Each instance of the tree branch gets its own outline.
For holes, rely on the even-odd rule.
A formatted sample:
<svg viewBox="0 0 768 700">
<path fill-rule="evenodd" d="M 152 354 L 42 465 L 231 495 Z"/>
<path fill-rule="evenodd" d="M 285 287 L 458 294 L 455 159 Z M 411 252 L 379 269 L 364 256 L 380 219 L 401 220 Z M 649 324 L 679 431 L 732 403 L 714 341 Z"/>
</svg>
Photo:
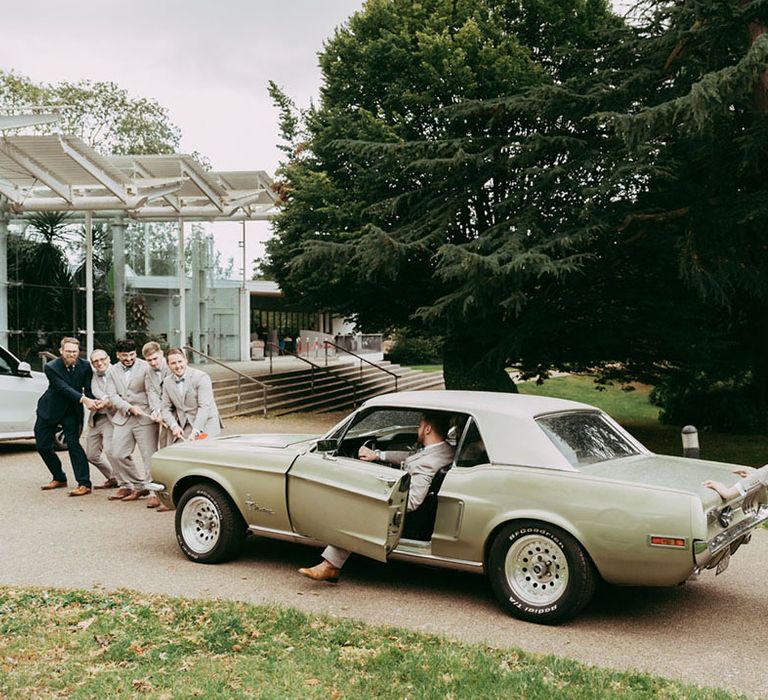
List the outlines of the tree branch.
<svg viewBox="0 0 768 700">
<path fill-rule="evenodd" d="M 626 230 L 630 225 L 636 221 L 647 221 L 662 222 L 681 218 L 687 215 L 690 211 L 690 207 L 682 207 L 675 210 L 654 213 L 632 214 L 628 215 L 624 220 L 621 225 L 615 229 L 620 232 Z"/>
</svg>

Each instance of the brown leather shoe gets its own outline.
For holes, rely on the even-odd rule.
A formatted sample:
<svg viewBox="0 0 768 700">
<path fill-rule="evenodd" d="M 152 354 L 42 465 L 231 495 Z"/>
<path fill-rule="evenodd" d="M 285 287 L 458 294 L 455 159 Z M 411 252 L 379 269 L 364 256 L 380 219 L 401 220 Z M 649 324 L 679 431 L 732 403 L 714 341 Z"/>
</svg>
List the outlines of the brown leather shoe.
<svg viewBox="0 0 768 700">
<path fill-rule="evenodd" d="M 133 493 L 132 490 L 126 487 L 121 487 L 112 495 L 108 496 L 108 500 L 121 500 L 125 497 Z"/>
<path fill-rule="evenodd" d="M 92 492 L 91 488 L 81 485 L 69 492 L 68 496 L 73 497 L 81 496 L 90 494 Z"/>
<path fill-rule="evenodd" d="M 41 490 L 52 490 L 60 488 L 67 488 L 67 482 L 63 481 L 51 480 L 48 484 L 41 486 Z"/>
<path fill-rule="evenodd" d="M 327 560 L 323 560 L 320 564 L 310 568 L 302 568 L 298 569 L 298 573 L 313 580 L 331 583 L 337 583 L 340 575 L 340 569 L 330 564 Z"/>
<path fill-rule="evenodd" d="M 121 499 L 123 502 L 127 502 L 139 500 L 146 492 L 144 491 L 131 491 L 130 493 Z"/>
<path fill-rule="evenodd" d="M 155 512 L 161 513 L 164 512 L 169 512 L 173 509 L 171 508 L 161 504 L 156 510 Z"/>
<path fill-rule="evenodd" d="M 98 485 L 94 485 L 93 488 L 98 490 L 101 489 L 108 489 L 117 488 L 118 484 L 115 478 L 109 478 L 103 483 Z"/>
<path fill-rule="evenodd" d="M 148 500 L 146 506 L 148 508 L 155 508 L 160 507 L 161 503 L 158 497 L 153 495 Z"/>
</svg>

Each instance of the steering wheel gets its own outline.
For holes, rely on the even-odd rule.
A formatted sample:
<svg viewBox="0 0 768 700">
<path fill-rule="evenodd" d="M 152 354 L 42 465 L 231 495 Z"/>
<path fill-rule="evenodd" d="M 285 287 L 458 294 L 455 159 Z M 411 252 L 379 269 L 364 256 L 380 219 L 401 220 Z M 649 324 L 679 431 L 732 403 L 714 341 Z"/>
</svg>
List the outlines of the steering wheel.
<svg viewBox="0 0 768 700">
<path fill-rule="evenodd" d="M 376 450 L 377 448 L 377 442 L 376 438 L 371 438 L 369 439 L 368 439 L 362 443 L 361 447 L 364 447 L 368 448 L 372 450 Z"/>
</svg>

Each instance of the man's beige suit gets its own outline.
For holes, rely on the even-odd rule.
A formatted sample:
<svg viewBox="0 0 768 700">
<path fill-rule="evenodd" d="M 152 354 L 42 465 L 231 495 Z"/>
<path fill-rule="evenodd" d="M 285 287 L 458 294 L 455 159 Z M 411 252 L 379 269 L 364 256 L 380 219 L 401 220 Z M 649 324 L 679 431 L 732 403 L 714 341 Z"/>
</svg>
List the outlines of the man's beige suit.
<svg viewBox="0 0 768 700">
<path fill-rule="evenodd" d="M 214 398 L 211 379 L 205 372 L 187 366 L 181 381 L 174 375 L 167 377 L 163 382 L 162 418 L 172 429 L 180 427 L 185 438 L 205 433 L 209 437 L 215 437 L 220 433 L 222 425 Z"/>
<path fill-rule="evenodd" d="M 100 409 L 94 412 L 89 411 L 87 420 L 88 430 L 85 440 L 85 450 L 88 461 L 99 469 L 106 479 L 116 478 L 115 471 L 110 460 L 115 460 L 111 455 L 113 432 L 112 416 L 114 412 L 114 407 Z M 94 398 L 98 400 L 109 399 L 108 383 L 106 373 L 93 372 L 91 387 Z"/>
<path fill-rule="evenodd" d="M 134 490 L 143 490 L 152 479 L 149 472 L 151 455 L 157 450 L 158 436 L 158 424 L 149 417 L 151 410 L 149 397 L 152 391 L 148 374 L 150 370 L 148 363 L 137 358 L 130 371 L 126 372 L 121 363 L 113 364 L 107 372 L 110 399 L 115 409 L 112 420 L 114 425 L 112 447 L 118 480 L 121 486 L 126 486 Z M 132 453 L 137 445 L 142 458 L 143 468 L 139 468 L 132 458 Z M 131 405 L 139 408 L 145 415 L 134 416 L 129 411 Z"/>
</svg>

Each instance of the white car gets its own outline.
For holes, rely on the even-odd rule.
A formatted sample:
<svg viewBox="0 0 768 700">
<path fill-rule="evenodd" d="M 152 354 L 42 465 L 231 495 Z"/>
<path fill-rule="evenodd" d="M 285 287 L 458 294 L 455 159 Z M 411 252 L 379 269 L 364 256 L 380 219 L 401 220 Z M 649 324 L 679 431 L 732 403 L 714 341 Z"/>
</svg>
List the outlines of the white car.
<svg viewBox="0 0 768 700">
<path fill-rule="evenodd" d="M 44 373 L 33 371 L 28 363 L 20 361 L 4 347 L 0 346 L 0 441 L 27 439 L 34 438 L 34 429 L 37 401 L 48 386 L 48 382 Z"/>
</svg>

